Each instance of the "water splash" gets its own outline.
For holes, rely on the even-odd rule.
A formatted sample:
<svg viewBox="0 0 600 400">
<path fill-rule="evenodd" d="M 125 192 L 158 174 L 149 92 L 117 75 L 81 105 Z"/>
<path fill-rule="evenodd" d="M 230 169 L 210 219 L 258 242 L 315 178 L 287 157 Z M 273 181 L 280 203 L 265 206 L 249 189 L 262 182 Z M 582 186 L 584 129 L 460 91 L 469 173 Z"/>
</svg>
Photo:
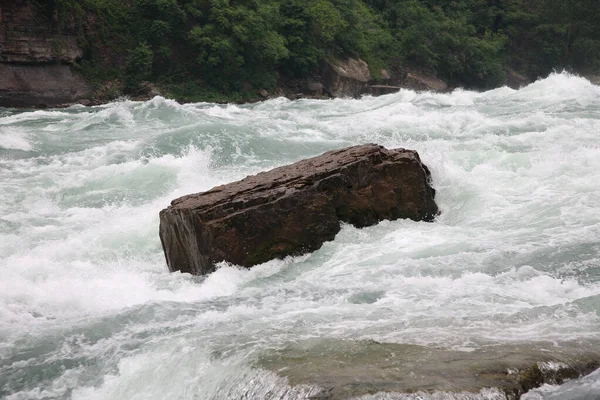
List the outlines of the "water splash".
<svg viewBox="0 0 600 400">
<path fill-rule="evenodd" d="M 149 102 L 122 101 L 98 107 L 24 112 L 5 110 L 0 118 L 0 352 L 0 397 L 20 398 L 218 398 L 241 391 L 252 379 L 263 379 L 274 388 L 287 387 L 275 378 L 271 381 L 251 368 L 253 358 L 263 349 L 313 337 L 375 340 L 465 349 L 510 342 L 600 340 L 600 145 L 600 88 L 583 79 L 562 72 L 518 90 L 503 88 L 481 93 L 458 90 L 444 95 L 406 90 L 386 96 L 322 101 L 275 99 L 252 105 L 179 104 L 158 97 Z M 339 147 L 369 142 L 416 149 L 431 170 L 443 214 L 433 225 L 398 220 L 361 230 L 345 226 L 336 239 L 311 255 L 266 263 L 249 271 L 226 265 L 207 278 L 167 273 L 157 234 L 158 213 L 171 199 Z M 239 382 L 226 389 L 210 382 Z"/>
</svg>

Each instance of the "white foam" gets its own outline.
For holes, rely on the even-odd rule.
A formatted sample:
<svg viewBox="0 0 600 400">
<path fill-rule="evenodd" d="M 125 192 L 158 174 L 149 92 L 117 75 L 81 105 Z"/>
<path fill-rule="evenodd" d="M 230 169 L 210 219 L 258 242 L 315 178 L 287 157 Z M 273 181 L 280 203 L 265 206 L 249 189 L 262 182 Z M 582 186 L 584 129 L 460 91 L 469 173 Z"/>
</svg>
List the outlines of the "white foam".
<svg viewBox="0 0 600 400">
<path fill-rule="evenodd" d="M 194 392 L 217 397 L 226 382 L 248 367 L 256 349 L 314 337 L 366 339 L 468 349 L 491 343 L 600 339 L 600 313 L 593 307 L 600 292 L 598 244 L 600 233 L 600 148 L 596 142 L 600 124 L 600 89 L 582 78 L 557 73 L 517 91 L 506 88 L 481 93 L 459 90 L 442 95 L 404 90 L 387 96 L 325 101 L 276 99 L 253 105 L 180 104 L 158 97 L 149 102 L 124 101 L 93 108 L 16 113 L 0 118 L 0 147 L 20 156 L 0 158 L 0 334 L 4 340 L 0 353 L 7 360 L 15 349 L 36 349 L 29 360 L 14 360 L 15 369 L 39 367 L 50 359 L 59 363 L 66 358 L 64 344 L 76 337 L 81 346 L 69 346 L 69 360 L 83 358 L 103 369 L 104 381 L 92 380 L 78 363 L 57 377 L 16 388 L 12 398 L 60 397 L 73 388 L 73 398 L 178 397 Z M 386 222 L 361 230 L 346 225 L 336 238 L 311 255 L 275 261 L 247 270 L 224 264 L 205 279 L 167 272 L 157 234 L 158 214 L 172 199 L 335 148 L 367 142 L 416 149 L 432 171 L 442 215 L 432 224 L 403 221 Z M 190 354 L 167 344 L 182 337 L 197 347 Z M 60 338 L 56 349 L 44 342 L 52 334 Z M 176 364 L 182 381 L 170 381 Z M 106 337 L 95 342 L 90 338 L 106 329 Z"/>
<path fill-rule="evenodd" d="M 10 127 L 4 127 L 0 129 L 0 148 L 7 150 L 13 150 L 32 151 L 33 147 L 32 143 L 28 139 L 28 134 L 23 130 L 18 128 Z"/>
</svg>

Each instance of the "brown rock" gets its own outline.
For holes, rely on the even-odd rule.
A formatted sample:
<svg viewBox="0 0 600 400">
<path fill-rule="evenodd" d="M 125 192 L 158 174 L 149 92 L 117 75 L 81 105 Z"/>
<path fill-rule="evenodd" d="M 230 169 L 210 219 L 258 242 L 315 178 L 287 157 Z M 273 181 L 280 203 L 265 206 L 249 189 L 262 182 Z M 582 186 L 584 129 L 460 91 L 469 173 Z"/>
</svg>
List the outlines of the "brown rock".
<svg viewBox="0 0 600 400">
<path fill-rule="evenodd" d="M 83 51 L 77 43 L 77 35 L 81 27 L 77 21 L 66 20 L 63 27 L 59 32 L 58 25 L 51 16 L 45 15 L 44 11 L 46 8 L 30 0 L 0 0 L 0 14 L 2 18 L 0 25 L 0 62 L 21 63 L 72 63 L 83 56 Z"/>
<path fill-rule="evenodd" d="M 324 90 L 334 97 L 359 97 L 363 92 L 371 77 L 367 63 L 359 59 L 350 58 L 346 60 L 328 60 L 324 68 L 323 81 Z"/>
<path fill-rule="evenodd" d="M 324 87 L 322 86 L 324 85 L 319 82 L 309 81 L 307 84 L 307 88 L 309 92 L 313 95 L 321 95 L 323 92 Z"/>
<path fill-rule="evenodd" d="M 397 86 L 385 85 L 370 85 L 365 88 L 365 93 L 368 94 L 375 96 L 378 96 L 387 94 L 396 93 L 400 90 L 401 90 L 401 87 Z"/>
<path fill-rule="evenodd" d="M 388 81 L 392 79 L 392 77 L 390 73 L 387 69 L 382 69 L 380 72 L 380 79 L 384 81 Z"/>
<path fill-rule="evenodd" d="M 258 92 L 258 93 L 261 97 L 266 99 L 267 97 L 268 99 L 269 95 L 268 91 L 264 89 L 260 89 Z"/>
<path fill-rule="evenodd" d="M 600 355 L 597 342 L 586 343 L 582 341 L 555 343 L 499 344 L 488 346 L 472 351 L 459 351 L 405 344 L 381 343 L 369 341 L 324 339 L 309 339 L 278 349 L 270 349 L 260 356 L 258 366 L 286 378 L 289 385 L 318 388 L 313 399 L 332 400 L 356 399 L 368 394 L 381 393 L 381 398 L 405 398 L 399 394 L 440 392 L 446 394 L 436 398 L 464 399 L 485 398 L 473 394 L 494 387 L 502 397 L 489 397 L 495 399 L 518 400 L 526 392 L 543 384 L 562 384 L 567 381 L 591 373 L 600 366 Z M 473 396 L 463 396 L 469 392 Z M 382 394 L 389 393 L 389 397 Z"/>
<path fill-rule="evenodd" d="M 155 85 L 149 82 L 145 81 L 140 84 L 138 88 L 138 93 L 137 91 L 136 95 L 132 98 L 137 101 L 147 101 L 152 99 L 157 96 L 162 96 L 161 92 L 157 89 Z"/>
<path fill-rule="evenodd" d="M 592 84 L 600 86 L 600 75 L 586 74 L 588 75 L 583 75 L 583 77 L 590 81 Z"/>
<path fill-rule="evenodd" d="M 72 71 L 69 65 L 83 57 L 83 51 L 78 42 L 89 21 L 68 17 L 59 22 L 55 2 L 38 2 L 30 0 L 0 0 L 0 106 L 13 107 L 55 107 L 75 102 L 90 95 L 91 87 L 82 77 Z"/>
<path fill-rule="evenodd" d="M 374 144 L 368 144 L 325 153 L 319 156 L 248 177 L 240 181 L 214 188 L 207 192 L 189 195 L 172 201 L 171 205 L 160 212 L 160 237 L 170 271 L 178 271 L 205 275 L 213 270 L 216 262 L 225 261 L 247 267 L 290 255 L 298 255 L 318 249 L 326 241 L 332 240 L 340 229 L 340 222 L 346 222 L 362 228 L 386 219 L 409 218 L 415 220 L 432 221 L 439 210 L 434 200 L 435 190 L 429 186 L 430 173 L 415 151 L 400 149 L 389 150 Z"/>
<path fill-rule="evenodd" d="M 50 106 L 75 102 L 91 94 L 91 86 L 82 78 L 71 71 L 70 67 L 66 65 L 50 64 L 33 65 L 5 64 L 0 63 L 0 106 L 7 107 L 37 107 L 41 105 Z"/>
<path fill-rule="evenodd" d="M 506 85 L 511 88 L 518 89 L 529 84 L 530 80 L 526 77 L 522 75 L 511 69 L 506 70 Z"/>
<path fill-rule="evenodd" d="M 402 86 L 408 88 L 415 90 L 419 90 L 441 92 L 447 90 L 448 88 L 447 84 L 443 81 L 437 77 L 431 74 L 416 72 L 408 72 L 406 76 L 406 80 Z"/>
</svg>

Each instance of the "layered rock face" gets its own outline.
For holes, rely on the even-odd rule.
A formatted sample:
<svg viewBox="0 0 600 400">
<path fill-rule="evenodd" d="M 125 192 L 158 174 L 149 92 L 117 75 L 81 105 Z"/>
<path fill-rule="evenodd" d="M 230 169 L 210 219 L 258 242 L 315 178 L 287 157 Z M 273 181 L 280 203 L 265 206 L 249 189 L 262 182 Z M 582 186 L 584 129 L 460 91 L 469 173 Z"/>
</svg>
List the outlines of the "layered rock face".
<svg viewBox="0 0 600 400">
<path fill-rule="evenodd" d="M 50 106 L 75 101 L 90 93 L 91 87 L 83 79 L 72 72 L 69 65 L 83 56 L 83 50 L 78 46 L 77 39 L 78 32 L 84 27 L 75 21 L 65 21 L 59 33 L 57 26 L 61 25 L 55 20 L 57 15 L 49 15 L 51 9 L 42 2 L 37 3 L 30 0 L 0 0 L 0 106 L 19 106 L 23 107 L 40 106 Z"/>
<path fill-rule="evenodd" d="M 196 274 L 206 274 L 213 270 L 216 263 L 223 261 L 247 267 L 290 255 L 297 255 L 316 250 L 326 241 L 332 240 L 341 228 L 341 221 L 365 228 L 385 219 L 409 218 L 413 220 L 432 221 L 439 211 L 434 199 L 435 191 L 430 185 L 430 173 L 415 151 L 403 149 L 389 150 L 374 144 L 369 144 L 328 152 L 320 156 L 258 174 L 230 184 L 216 187 L 206 192 L 185 196 L 173 201 L 170 206 L 160 212 L 160 237 L 170 271 L 178 271 Z"/>
<path fill-rule="evenodd" d="M 51 64 L 42 66 L 36 65 L 14 64 L 0 64 L 0 107 L 39 107 L 55 105 L 73 102 L 84 97 L 90 93 L 91 87 L 82 77 L 73 73 L 69 67 L 65 65 Z"/>
<path fill-rule="evenodd" d="M 58 25 L 57 21 L 53 21 L 54 16 L 45 15 L 46 8 L 41 4 L 36 4 L 29 0 L 0 0 L 0 62 L 7 63 L 72 63 L 83 56 L 83 50 L 78 46 L 76 34 L 79 27 L 75 25 L 66 25 L 60 34 L 53 26 Z"/>
</svg>

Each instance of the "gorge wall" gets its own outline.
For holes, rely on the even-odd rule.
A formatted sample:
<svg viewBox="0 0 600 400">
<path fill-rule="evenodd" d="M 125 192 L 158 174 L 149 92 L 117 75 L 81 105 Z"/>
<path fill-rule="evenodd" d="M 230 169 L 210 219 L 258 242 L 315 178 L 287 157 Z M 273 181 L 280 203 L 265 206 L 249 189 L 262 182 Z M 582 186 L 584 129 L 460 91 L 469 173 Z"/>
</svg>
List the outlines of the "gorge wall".
<svg viewBox="0 0 600 400">
<path fill-rule="evenodd" d="M 85 97 L 91 93 L 91 86 L 71 68 L 72 64 L 83 56 L 83 51 L 78 42 L 79 35 L 85 28 L 87 21 L 79 21 L 72 19 L 61 21 L 51 2 L 37 2 L 29 0 L 0 0 L 0 106 L 9 107 L 42 107 L 74 102 Z"/>
</svg>

